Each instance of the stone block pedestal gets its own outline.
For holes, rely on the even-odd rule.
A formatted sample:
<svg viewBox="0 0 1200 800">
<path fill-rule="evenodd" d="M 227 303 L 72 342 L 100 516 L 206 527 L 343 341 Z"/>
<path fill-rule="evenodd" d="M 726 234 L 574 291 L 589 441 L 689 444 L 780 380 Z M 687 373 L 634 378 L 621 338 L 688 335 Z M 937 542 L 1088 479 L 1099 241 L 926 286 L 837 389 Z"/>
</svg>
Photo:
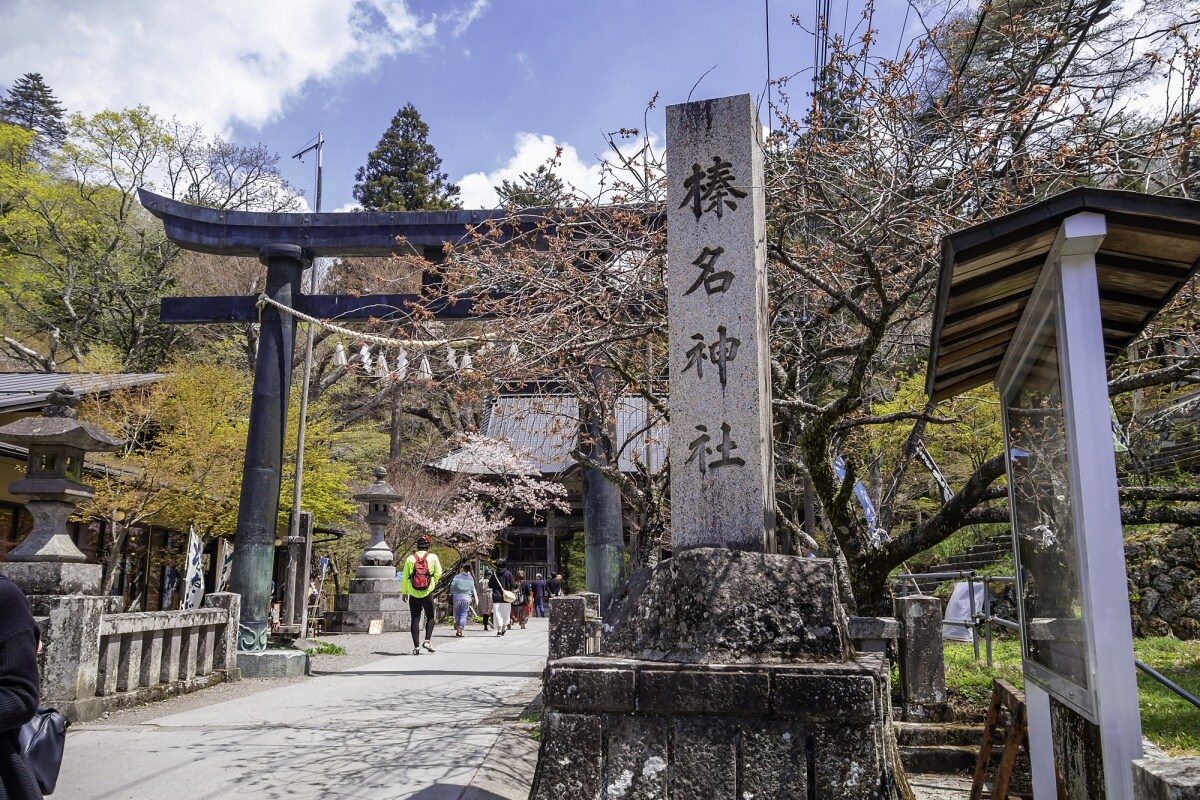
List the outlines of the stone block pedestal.
<svg viewBox="0 0 1200 800">
<path fill-rule="evenodd" d="M 0 564 L 0 571 L 20 587 L 28 597 L 36 595 L 99 595 L 103 567 L 98 564 L 44 561 L 10 561 Z"/>
<path fill-rule="evenodd" d="M 890 673 L 883 653 L 851 654 L 846 618 L 837 599 L 831 561 L 713 549 L 694 549 L 635 575 L 607 618 L 602 655 L 560 658 L 549 662 L 544 681 L 545 714 L 538 775 L 531 800 L 685 799 L 812 798 L 843 800 L 895 797 L 894 754 L 890 735 Z"/>
<path fill-rule="evenodd" d="M 388 632 L 403 631 L 410 627 L 410 613 L 407 604 L 401 595 L 401 581 L 390 578 L 357 578 L 351 581 L 349 594 L 336 597 L 334 611 L 326 615 L 326 631 L 366 633 L 372 620 L 383 620 L 383 630 Z M 394 570 L 387 568 L 390 574 L 394 575 Z"/>
<path fill-rule="evenodd" d="M 888 672 L 881 654 L 866 654 L 843 665 L 682 665 L 626 659 L 581 657 L 552 662 L 546 681 L 541 774 L 534 800 L 602 798 L 752 798 L 815 797 L 825 800 L 856 800 L 888 796 L 882 783 L 892 767 L 883 722 L 887 717 Z"/>
<path fill-rule="evenodd" d="M 260 652 L 237 652 L 237 665 L 241 678 L 255 678 L 274 679 L 298 677 L 305 675 L 308 667 L 308 654 L 297 650 L 269 650 Z"/>
</svg>

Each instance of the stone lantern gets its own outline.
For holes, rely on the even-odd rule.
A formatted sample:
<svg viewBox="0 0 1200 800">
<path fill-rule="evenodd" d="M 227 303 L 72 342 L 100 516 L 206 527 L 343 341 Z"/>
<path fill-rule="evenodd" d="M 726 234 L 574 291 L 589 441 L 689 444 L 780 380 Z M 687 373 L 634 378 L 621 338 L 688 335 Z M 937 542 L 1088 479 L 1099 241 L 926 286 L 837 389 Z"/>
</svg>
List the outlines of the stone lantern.
<svg viewBox="0 0 1200 800">
<path fill-rule="evenodd" d="M 353 498 L 367 506 L 366 521 L 373 536 L 350 583 L 349 593 L 335 598 L 333 611 L 326 615 L 327 630 L 337 632 L 401 631 L 408 628 L 410 616 L 401 594 L 401 581 L 397 580 L 393 555 L 385 540 L 391 505 L 402 497 L 386 482 L 387 470 L 378 466 L 374 471 L 375 482 Z"/>
<path fill-rule="evenodd" d="M 2 570 L 28 593 L 53 595 L 68 594 L 93 594 L 99 591 L 102 569 L 99 564 L 89 564 L 68 533 L 67 525 L 78 504 L 95 494 L 81 479 L 85 453 L 95 451 L 110 452 L 120 450 L 124 442 L 112 437 L 93 425 L 77 420 L 75 406 L 79 400 L 65 383 L 49 395 L 49 403 L 42 416 L 19 419 L 0 428 L 0 441 L 28 448 L 26 477 L 10 484 L 9 491 L 26 500 L 26 508 L 33 519 L 33 529 L 23 542 L 7 554 Z"/>
<path fill-rule="evenodd" d="M 353 496 L 353 499 L 367 506 L 366 520 L 372 535 L 372 540 L 361 559 L 361 566 L 356 569 L 355 576 L 362 579 L 393 579 L 395 574 L 394 559 L 393 554 L 385 539 L 388 524 L 390 520 L 390 505 L 402 496 L 386 482 L 387 470 L 382 467 L 376 467 L 374 471 L 375 482 L 364 491 Z"/>
</svg>

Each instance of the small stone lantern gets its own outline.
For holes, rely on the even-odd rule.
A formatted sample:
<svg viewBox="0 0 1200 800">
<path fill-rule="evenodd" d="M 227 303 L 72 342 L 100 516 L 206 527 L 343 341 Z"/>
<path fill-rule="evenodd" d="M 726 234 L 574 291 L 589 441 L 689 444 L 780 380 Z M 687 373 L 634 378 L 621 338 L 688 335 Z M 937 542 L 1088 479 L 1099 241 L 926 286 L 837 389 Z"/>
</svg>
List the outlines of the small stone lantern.
<svg viewBox="0 0 1200 800">
<path fill-rule="evenodd" d="M 364 491 L 353 496 L 355 500 L 367 505 L 366 521 L 372 534 L 372 540 L 361 559 L 361 566 L 356 569 L 355 577 L 365 579 L 390 579 L 395 577 L 394 557 L 390 548 L 384 539 L 390 519 L 390 505 L 402 497 L 386 482 L 387 470 L 381 466 L 374 469 L 375 482 Z"/>
<path fill-rule="evenodd" d="M 92 451 L 110 452 L 120 450 L 124 442 L 110 436 L 95 426 L 78 420 L 75 408 L 79 400 L 65 383 L 48 396 L 49 403 L 42 416 L 22 418 L 0 428 L 0 441 L 28 448 L 27 477 L 9 484 L 10 493 L 27 499 L 26 508 L 33 519 L 33 529 L 23 542 L 7 554 L 2 570 L 28 593 L 41 594 L 95 593 L 99 588 L 102 569 L 98 564 L 89 564 L 68 533 L 68 521 L 79 503 L 92 497 L 95 493 L 81 480 L 85 453 Z"/>
</svg>

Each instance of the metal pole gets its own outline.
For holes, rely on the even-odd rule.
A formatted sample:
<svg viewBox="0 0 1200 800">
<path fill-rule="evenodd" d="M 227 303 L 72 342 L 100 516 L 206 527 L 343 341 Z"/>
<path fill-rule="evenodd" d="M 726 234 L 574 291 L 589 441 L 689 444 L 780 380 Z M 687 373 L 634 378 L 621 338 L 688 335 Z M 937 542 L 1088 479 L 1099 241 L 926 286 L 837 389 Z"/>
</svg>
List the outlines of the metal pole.
<svg viewBox="0 0 1200 800">
<path fill-rule="evenodd" d="M 292 626 L 296 624 L 297 615 L 295 610 L 296 582 L 302 582 L 307 587 L 308 568 L 311 558 L 311 525 L 304 542 L 299 542 L 300 522 L 300 512 L 302 501 L 304 455 L 307 410 L 313 355 L 313 324 L 308 322 L 300 401 L 297 446 L 291 517 L 288 540 L 289 564 L 285 612 L 285 624 Z M 324 135 L 319 131 L 316 144 L 294 155 L 298 158 L 310 150 L 315 149 L 317 154 L 315 212 L 321 212 Z M 299 630 L 301 637 L 307 634 L 308 602 L 302 602 L 299 615 Z M 315 294 L 317 289 L 317 266 L 315 261 L 310 268 L 309 295 Z M 301 547 L 304 553 L 303 563 L 297 564 Z"/>
<path fill-rule="evenodd" d="M 987 665 L 989 669 L 993 667 L 993 651 L 992 628 L 992 607 L 990 597 L 990 592 L 986 579 L 984 583 L 985 591 L 984 597 L 985 611 L 985 628 Z"/>
<path fill-rule="evenodd" d="M 980 657 L 980 652 L 976 613 L 976 607 L 973 588 L 975 576 L 973 572 L 968 575 L 969 608 L 971 624 L 971 633 L 975 659 L 977 663 Z"/>
</svg>

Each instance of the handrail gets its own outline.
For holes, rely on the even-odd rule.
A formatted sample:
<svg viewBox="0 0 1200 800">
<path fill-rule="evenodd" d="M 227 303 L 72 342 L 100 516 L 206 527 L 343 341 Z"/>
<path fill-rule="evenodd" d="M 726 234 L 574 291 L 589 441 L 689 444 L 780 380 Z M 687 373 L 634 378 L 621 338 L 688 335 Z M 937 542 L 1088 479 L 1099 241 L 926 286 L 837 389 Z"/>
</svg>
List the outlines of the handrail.
<svg viewBox="0 0 1200 800">
<path fill-rule="evenodd" d="M 988 665 L 991 666 L 991 625 L 995 624 L 1011 629 L 1020 630 L 1018 623 L 990 614 L 990 602 L 986 602 L 988 609 L 983 613 L 972 613 L 973 621 L 943 621 L 943 625 L 970 628 L 978 657 L 978 640 L 975 632 L 980 625 L 984 627 L 988 643 Z M 928 573 L 899 573 L 891 577 L 901 582 L 912 581 L 915 585 L 916 579 L 945 580 L 966 577 L 972 585 L 975 580 L 997 583 L 1015 582 L 1015 576 L 979 576 L 975 570 L 962 570 L 962 571 Z M 1195 707 L 1200 708 L 1200 699 L 1154 669 L 1139 660 L 1135 659 L 1136 667 L 1169 690 Z"/>
<path fill-rule="evenodd" d="M 1140 661 L 1135 659 L 1135 665 L 1141 670 L 1173 692 L 1180 697 L 1200 709 L 1200 699 L 1188 692 L 1180 686 L 1152 668 Z"/>
<path fill-rule="evenodd" d="M 932 572 L 928 573 L 897 573 L 891 577 L 896 580 L 924 579 L 941 580 L 947 580 L 953 578 L 973 576 L 978 580 L 996 583 L 1010 583 L 1015 581 L 1015 576 L 988 576 L 980 575 L 976 570 L 962 570 L 960 571 Z"/>
</svg>

